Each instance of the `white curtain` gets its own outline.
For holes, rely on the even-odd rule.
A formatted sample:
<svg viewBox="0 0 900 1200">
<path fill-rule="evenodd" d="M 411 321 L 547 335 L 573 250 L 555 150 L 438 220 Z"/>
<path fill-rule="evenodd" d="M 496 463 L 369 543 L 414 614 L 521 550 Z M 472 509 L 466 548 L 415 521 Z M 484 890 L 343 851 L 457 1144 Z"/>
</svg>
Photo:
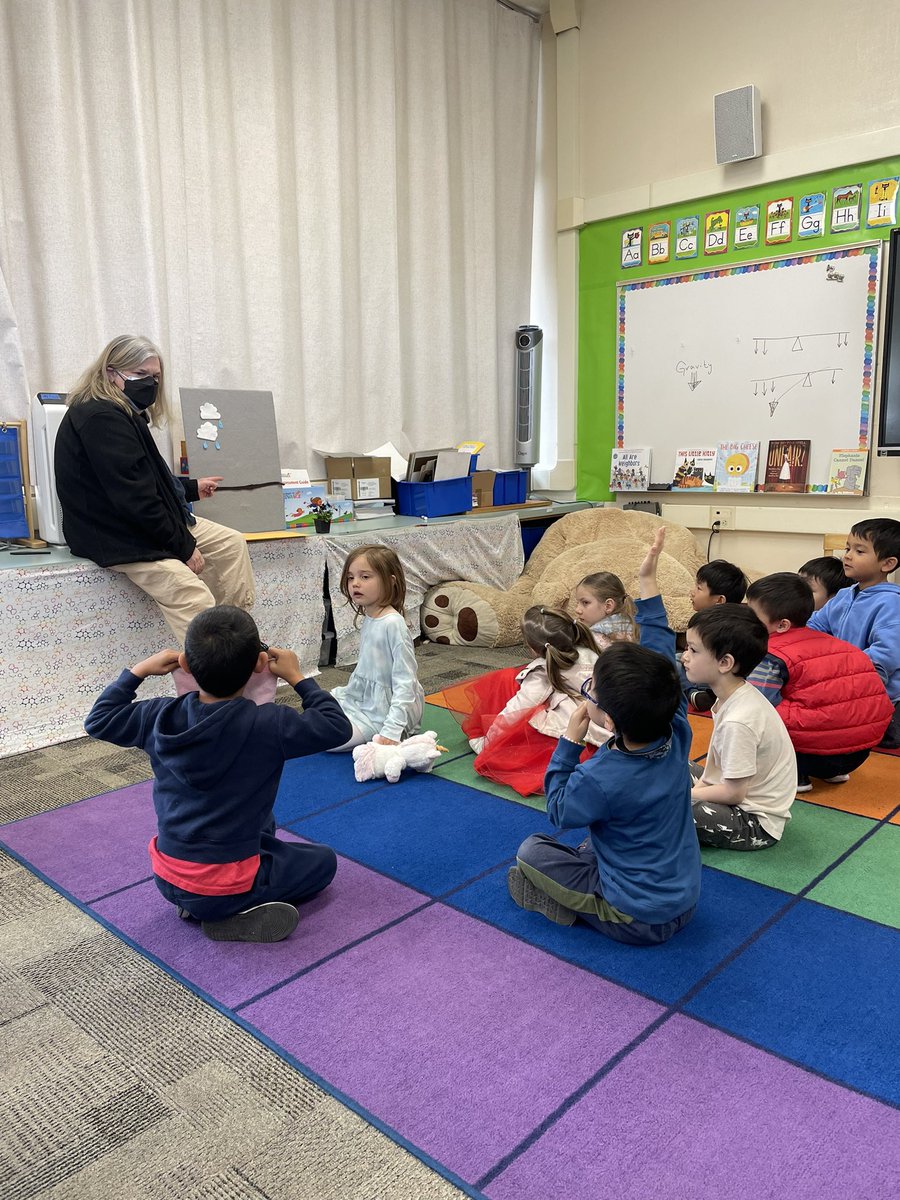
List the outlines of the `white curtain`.
<svg viewBox="0 0 900 1200">
<path fill-rule="evenodd" d="M 282 465 L 320 467 L 311 450 L 362 451 L 404 434 L 421 449 L 480 436 L 496 466 L 512 465 L 514 327 L 528 320 L 530 280 L 539 30 L 533 21 L 491 0 L 0 0 L 0 418 L 21 418 L 34 391 L 64 391 L 113 335 L 142 332 L 161 343 L 176 415 L 179 386 L 266 389 L 274 392 Z M 182 437 L 177 414 L 170 436 Z"/>
</svg>

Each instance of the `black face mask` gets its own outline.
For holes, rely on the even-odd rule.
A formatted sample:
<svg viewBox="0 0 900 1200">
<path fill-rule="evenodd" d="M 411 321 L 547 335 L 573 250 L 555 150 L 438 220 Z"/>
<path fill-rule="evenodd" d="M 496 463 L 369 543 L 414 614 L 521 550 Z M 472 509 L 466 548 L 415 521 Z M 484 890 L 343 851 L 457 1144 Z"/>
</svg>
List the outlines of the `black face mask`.
<svg viewBox="0 0 900 1200">
<path fill-rule="evenodd" d="M 142 412 L 154 403 L 158 389 L 158 383 L 152 378 L 123 379 L 123 392 L 134 408 Z"/>
</svg>

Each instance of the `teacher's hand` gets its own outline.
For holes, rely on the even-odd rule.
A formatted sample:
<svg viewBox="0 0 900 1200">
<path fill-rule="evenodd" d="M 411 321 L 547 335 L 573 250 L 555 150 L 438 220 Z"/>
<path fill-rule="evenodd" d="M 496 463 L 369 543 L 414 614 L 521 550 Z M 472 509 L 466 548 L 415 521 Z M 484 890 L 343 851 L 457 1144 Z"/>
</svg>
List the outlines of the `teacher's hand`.
<svg viewBox="0 0 900 1200">
<path fill-rule="evenodd" d="M 198 575 L 202 573 L 205 565 L 204 559 L 198 548 L 195 549 L 190 558 L 187 560 L 186 565 L 191 571 Z"/>
<path fill-rule="evenodd" d="M 217 489 L 218 485 L 224 477 L 206 477 L 198 479 L 198 493 L 200 499 L 204 499 L 211 498 Z"/>
</svg>

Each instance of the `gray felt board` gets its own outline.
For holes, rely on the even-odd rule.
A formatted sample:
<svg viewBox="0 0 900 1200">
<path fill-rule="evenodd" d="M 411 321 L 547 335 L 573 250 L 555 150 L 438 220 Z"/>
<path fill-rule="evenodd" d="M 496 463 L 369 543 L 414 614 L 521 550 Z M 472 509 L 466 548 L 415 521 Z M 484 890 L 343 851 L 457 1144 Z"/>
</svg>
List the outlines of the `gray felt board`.
<svg viewBox="0 0 900 1200">
<path fill-rule="evenodd" d="M 267 391 L 231 390 L 212 388 L 180 388 L 183 426 L 191 477 L 224 476 L 215 496 L 196 505 L 196 513 L 245 533 L 282 530 L 285 526 L 278 443 L 272 392 Z M 206 420 L 200 415 L 203 404 L 213 404 L 219 416 Z M 207 432 L 215 436 L 198 436 L 198 430 L 205 424 L 213 427 Z"/>
</svg>

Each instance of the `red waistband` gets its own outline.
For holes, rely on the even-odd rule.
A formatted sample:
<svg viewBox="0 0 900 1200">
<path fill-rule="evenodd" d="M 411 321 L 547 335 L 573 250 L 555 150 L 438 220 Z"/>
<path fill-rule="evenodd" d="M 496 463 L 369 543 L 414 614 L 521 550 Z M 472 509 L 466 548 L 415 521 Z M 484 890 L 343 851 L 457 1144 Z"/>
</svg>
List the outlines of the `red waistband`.
<svg viewBox="0 0 900 1200">
<path fill-rule="evenodd" d="M 236 862 L 222 863 L 200 863 L 176 858 L 165 854 L 158 849 L 156 836 L 154 835 L 148 846 L 152 869 L 156 875 L 177 887 L 195 894 L 213 896 L 242 894 L 252 888 L 260 863 L 260 858 L 257 854 Z"/>
</svg>

